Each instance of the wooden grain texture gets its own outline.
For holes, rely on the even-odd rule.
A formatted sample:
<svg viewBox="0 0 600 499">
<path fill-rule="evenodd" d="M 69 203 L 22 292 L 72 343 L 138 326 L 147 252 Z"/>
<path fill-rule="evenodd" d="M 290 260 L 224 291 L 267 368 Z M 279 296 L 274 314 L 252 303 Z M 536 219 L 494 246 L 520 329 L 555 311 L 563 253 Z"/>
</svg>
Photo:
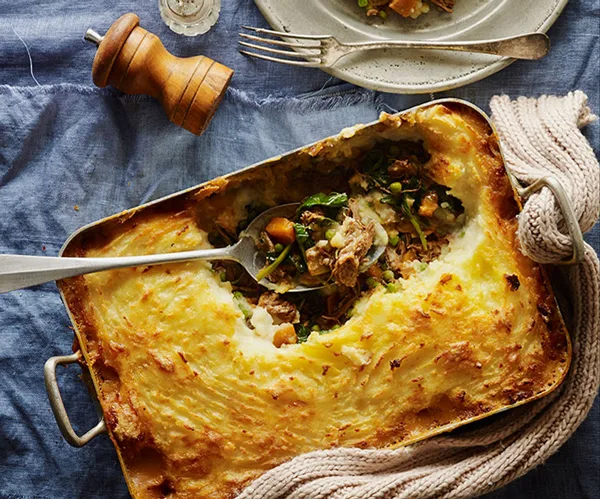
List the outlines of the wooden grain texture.
<svg viewBox="0 0 600 499">
<path fill-rule="evenodd" d="M 206 128 L 223 97 L 233 73 L 231 69 L 203 56 L 180 58 L 173 55 L 166 50 L 158 37 L 139 26 L 139 19 L 137 15 L 129 13 L 118 19 L 107 32 L 98 49 L 92 69 L 94 83 L 101 87 L 110 85 L 128 94 L 147 94 L 160 101 L 169 119 L 174 123 L 195 134 L 201 134 Z"/>
</svg>

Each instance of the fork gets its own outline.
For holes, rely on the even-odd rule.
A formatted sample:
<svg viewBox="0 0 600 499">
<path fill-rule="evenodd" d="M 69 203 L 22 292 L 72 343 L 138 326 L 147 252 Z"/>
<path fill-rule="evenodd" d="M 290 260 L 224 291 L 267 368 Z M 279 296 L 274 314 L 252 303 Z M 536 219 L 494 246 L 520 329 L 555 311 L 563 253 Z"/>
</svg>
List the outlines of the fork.
<svg viewBox="0 0 600 499">
<path fill-rule="evenodd" d="M 352 53 L 368 50 L 395 48 L 404 49 L 428 49 L 489 54 L 517 59 L 534 60 L 541 59 L 548 53 L 550 46 L 550 39 L 544 33 L 533 33 L 491 40 L 460 42 L 400 41 L 341 43 L 334 37 L 330 35 L 317 35 L 295 34 L 247 26 L 241 28 L 261 34 L 270 35 L 286 39 L 307 40 L 303 43 L 262 37 L 245 33 L 239 33 L 239 37 L 256 42 L 294 49 L 294 51 L 269 47 L 243 41 L 237 42 L 242 46 L 265 52 L 303 60 L 286 59 L 240 49 L 240 52 L 246 55 L 266 60 L 295 66 L 308 67 L 330 68 L 341 58 Z"/>
</svg>

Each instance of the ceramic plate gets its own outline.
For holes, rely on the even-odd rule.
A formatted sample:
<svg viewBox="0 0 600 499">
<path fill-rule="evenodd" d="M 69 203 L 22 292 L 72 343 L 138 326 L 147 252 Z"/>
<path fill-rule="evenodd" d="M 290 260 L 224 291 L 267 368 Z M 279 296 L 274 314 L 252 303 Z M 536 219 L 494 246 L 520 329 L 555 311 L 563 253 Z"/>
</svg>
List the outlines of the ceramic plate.
<svg viewBox="0 0 600 499">
<path fill-rule="evenodd" d="M 443 40 L 462 41 L 505 37 L 530 32 L 546 32 L 558 17 L 568 0 L 457 0 L 453 14 L 442 12 L 432 5 L 431 11 L 415 20 L 403 18 L 392 12 L 385 21 L 378 17 L 367 18 L 355 0 L 254 0 L 273 29 L 293 33 L 334 35 L 341 42 L 380 40 Z M 358 85 L 380 91 L 399 93 L 423 93 L 447 90 L 480 80 L 502 69 L 512 63 L 513 59 L 494 56 L 433 51 L 389 49 L 350 55 L 340 60 L 335 67 L 325 71 L 339 78 Z"/>
</svg>

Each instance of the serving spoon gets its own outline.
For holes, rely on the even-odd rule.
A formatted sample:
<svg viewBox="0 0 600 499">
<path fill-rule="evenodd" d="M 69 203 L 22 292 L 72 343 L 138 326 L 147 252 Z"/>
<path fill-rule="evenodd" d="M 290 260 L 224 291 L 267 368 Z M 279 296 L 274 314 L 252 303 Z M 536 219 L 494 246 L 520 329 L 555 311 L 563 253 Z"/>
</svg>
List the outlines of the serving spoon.
<svg viewBox="0 0 600 499">
<path fill-rule="evenodd" d="M 232 245 L 223 248 L 205 249 L 171 253 L 136 256 L 91 258 L 81 257 L 55 257 L 8 255 L 0 255 L 0 294 L 44 283 L 101 271 L 141 266 L 155 265 L 196 260 L 228 260 L 238 262 L 260 284 L 269 289 L 277 291 L 279 286 L 265 278 L 257 280 L 257 275 L 266 265 L 266 253 L 257 249 L 256 244 L 262 231 L 273 217 L 292 217 L 300 203 L 292 203 L 274 207 L 257 216 L 240 235 L 239 241 Z M 370 249 L 361 265 L 361 273 L 376 262 L 386 248 L 381 238 Z M 302 292 L 311 291 L 323 286 L 313 287 L 298 285 L 285 292 Z M 376 233 L 386 233 L 378 222 L 374 221 Z"/>
</svg>

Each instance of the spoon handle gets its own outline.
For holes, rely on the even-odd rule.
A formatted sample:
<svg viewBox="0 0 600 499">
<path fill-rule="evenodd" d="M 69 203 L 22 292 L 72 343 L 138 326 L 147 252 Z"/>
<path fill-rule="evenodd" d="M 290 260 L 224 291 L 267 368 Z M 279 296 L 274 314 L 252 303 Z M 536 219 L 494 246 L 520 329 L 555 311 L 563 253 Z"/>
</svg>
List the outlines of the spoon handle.
<svg viewBox="0 0 600 499">
<path fill-rule="evenodd" d="M 113 269 L 170 263 L 192 260 L 211 260 L 215 259 L 230 260 L 235 259 L 232 254 L 232 247 L 208 249 L 163 254 L 119 257 L 92 258 L 46 257 L 40 256 L 0 255 L 0 293 L 3 293 L 48 282 L 95 272 Z"/>
</svg>

